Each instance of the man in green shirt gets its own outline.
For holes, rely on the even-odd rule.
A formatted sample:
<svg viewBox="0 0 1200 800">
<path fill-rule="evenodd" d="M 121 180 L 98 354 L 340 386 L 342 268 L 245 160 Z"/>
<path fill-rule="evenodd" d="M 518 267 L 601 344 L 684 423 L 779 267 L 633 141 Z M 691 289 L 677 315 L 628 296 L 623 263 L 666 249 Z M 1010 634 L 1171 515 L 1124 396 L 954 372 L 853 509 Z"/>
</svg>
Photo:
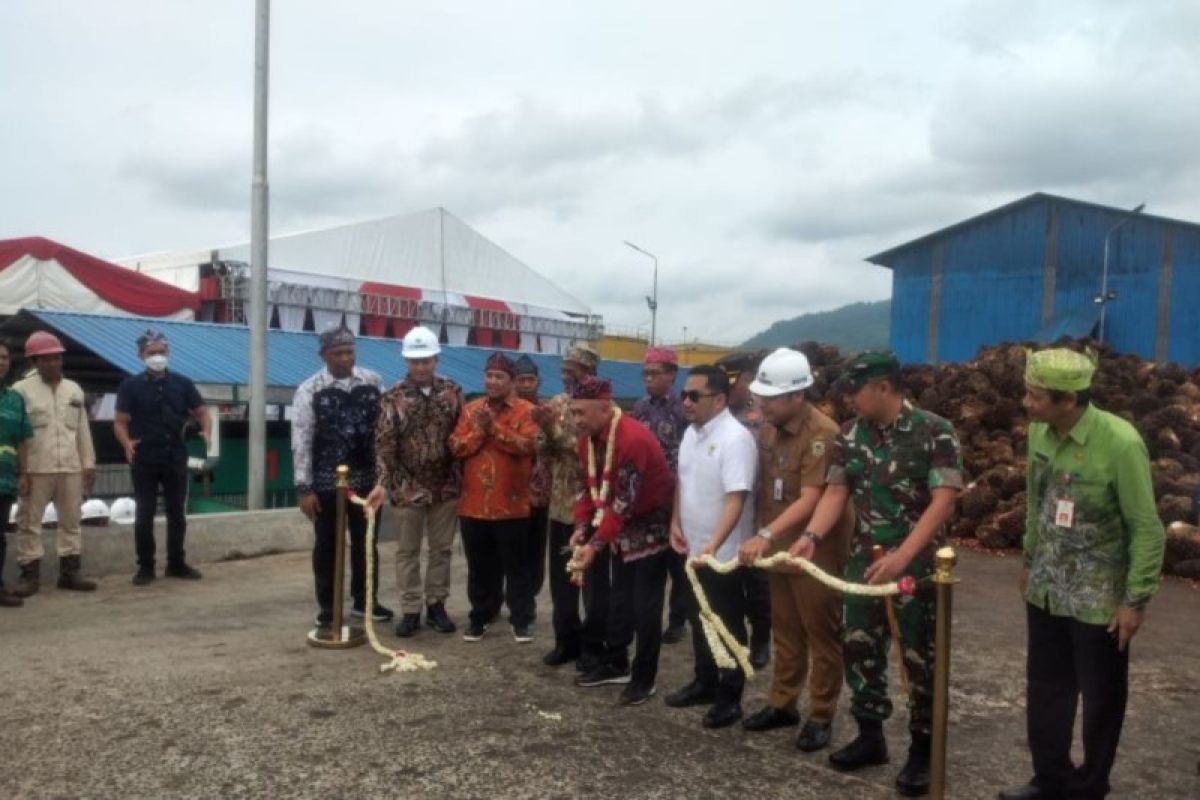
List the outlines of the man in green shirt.
<svg viewBox="0 0 1200 800">
<path fill-rule="evenodd" d="M 1039 798 L 1103 798 L 1109 793 L 1109 777 L 1123 724 L 1128 688 L 1128 643 L 1141 625 L 1148 600 L 1158 590 L 1165 536 L 1156 511 L 1147 450 L 1138 432 L 1126 421 L 1090 404 L 1090 384 L 1097 365 L 1093 357 L 1063 348 L 1028 354 L 1024 405 L 1029 415 L 1026 528 L 1023 541 L 1028 634 L 1027 673 L 1027 729 L 1035 776 L 1028 785 L 999 793 L 1001 800 L 1035 800 Z M 1084 763 L 1074 766 L 1070 756 L 1076 709 L 1082 695 Z"/>
<path fill-rule="evenodd" d="M 26 441 L 32 437 L 33 433 L 22 396 L 11 388 L 0 386 L 0 607 L 18 607 L 24 605 L 21 597 L 4 590 L 2 579 L 10 512 L 17 494 L 26 494 L 28 489 L 25 464 L 26 458 Z M 10 352 L 6 343 L 0 340 L 0 385 L 6 378 L 11 362 Z"/>
<path fill-rule="evenodd" d="M 847 501 L 853 499 L 855 526 L 845 576 L 850 582 L 880 584 L 906 575 L 920 581 L 932 573 L 934 554 L 964 483 L 961 449 L 951 423 L 935 414 L 912 406 L 902 393 L 897 360 L 892 353 L 869 352 L 858 355 L 847 367 L 843 387 L 858 415 L 844 426 L 835 441 L 826 487 L 807 529 L 788 552 L 811 561 L 817 543 L 837 525 Z M 885 601 L 880 598 L 845 595 L 843 660 L 846 680 L 852 694 L 851 711 L 859 727 L 859 736 L 829 757 L 832 767 L 849 771 L 889 761 L 882 723 L 893 713 L 887 678 L 890 632 Z M 919 796 L 928 792 L 932 717 L 935 602 L 925 582 L 914 596 L 894 598 L 894 609 L 909 685 L 909 727 L 911 739 L 907 760 L 896 779 L 896 787 L 904 796 Z M 881 558 L 873 559 L 876 545 L 885 551 Z"/>
</svg>

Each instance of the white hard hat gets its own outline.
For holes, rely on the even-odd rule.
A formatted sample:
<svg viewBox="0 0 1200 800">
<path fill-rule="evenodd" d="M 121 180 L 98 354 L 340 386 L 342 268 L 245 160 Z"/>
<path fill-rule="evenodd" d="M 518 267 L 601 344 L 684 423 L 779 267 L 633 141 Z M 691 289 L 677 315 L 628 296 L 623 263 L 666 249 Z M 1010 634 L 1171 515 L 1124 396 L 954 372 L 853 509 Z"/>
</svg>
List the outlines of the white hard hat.
<svg viewBox="0 0 1200 800">
<path fill-rule="evenodd" d="M 110 508 L 110 517 L 112 521 L 118 524 L 131 524 L 135 521 L 136 508 L 136 504 L 132 497 L 122 497 L 113 501 Z"/>
<path fill-rule="evenodd" d="M 407 358 L 430 358 L 436 356 L 440 353 L 440 346 L 437 336 L 427 328 L 422 326 L 417 326 L 412 329 L 404 336 L 402 346 L 402 357 Z"/>
<path fill-rule="evenodd" d="M 812 371 L 807 357 L 801 352 L 786 348 L 779 348 L 765 358 L 759 366 L 755 380 L 750 385 L 750 391 L 754 394 L 766 397 L 772 397 L 803 390 L 811 386 L 814 380 Z"/>
<path fill-rule="evenodd" d="M 107 521 L 109 517 L 109 509 L 107 504 L 102 500 L 94 498 L 84 502 L 81 507 L 81 520 L 103 520 Z"/>
<path fill-rule="evenodd" d="M 43 515 L 42 522 L 42 526 L 56 525 L 58 521 L 57 511 L 53 502 L 47 504 Z"/>
</svg>

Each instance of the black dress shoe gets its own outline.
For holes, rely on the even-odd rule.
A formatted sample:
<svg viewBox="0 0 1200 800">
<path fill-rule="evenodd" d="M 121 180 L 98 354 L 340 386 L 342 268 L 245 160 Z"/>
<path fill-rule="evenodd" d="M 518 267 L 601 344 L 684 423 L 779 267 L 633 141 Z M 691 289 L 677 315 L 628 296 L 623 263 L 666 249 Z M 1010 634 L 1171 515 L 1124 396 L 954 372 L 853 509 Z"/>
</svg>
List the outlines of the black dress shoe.
<svg viewBox="0 0 1200 800">
<path fill-rule="evenodd" d="M 168 565 L 164 571 L 164 577 L 192 580 L 198 580 L 202 578 L 202 573 L 189 565 L 184 563 L 173 565 Z"/>
<path fill-rule="evenodd" d="M 745 730 L 753 732 L 769 731 L 777 728 L 798 725 L 800 720 L 799 715 L 795 712 L 779 709 L 768 705 L 743 720 L 742 725 Z"/>
<path fill-rule="evenodd" d="M 156 576 L 153 567 L 146 569 L 139 568 L 138 572 L 133 576 L 132 581 L 133 585 L 138 586 L 143 586 L 151 584 L 156 580 Z"/>
<path fill-rule="evenodd" d="M 928 753 L 910 749 L 907 761 L 896 779 L 896 786 L 899 793 L 907 797 L 916 797 L 925 795 L 929 792 L 930 780 L 930 757 Z"/>
<path fill-rule="evenodd" d="M 800 731 L 796 741 L 796 748 L 802 752 L 810 753 L 823 749 L 829 745 L 831 737 L 831 724 L 808 720 Z"/>
<path fill-rule="evenodd" d="M 886 764 L 889 760 L 885 738 L 879 734 L 861 734 L 845 747 L 830 754 L 829 759 L 830 764 L 836 769 L 847 772 L 870 766 Z"/>
<path fill-rule="evenodd" d="M 395 629 L 396 636 L 403 638 L 408 638 L 414 636 L 420 628 L 420 617 L 419 613 L 406 613 L 402 615 Z"/>
<path fill-rule="evenodd" d="M 441 602 L 430 604 L 426 607 L 426 625 L 431 628 L 440 633 L 447 634 L 454 633 L 457 629 L 455 624 L 450 618 L 446 612 L 443 604 Z"/>
<path fill-rule="evenodd" d="M 770 641 L 751 645 L 749 659 L 751 666 L 756 670 L 760 670 L 764 668 L 768 665 L 770 658 Z"/>
<path fill-rule="evenodd" d="M 1044 790 L 1032 784 L 1027 784 L 1020 787 L 999 791 L 998 796 L 999 800 L 1061 800 L 1062 795 L 1060 793 Z"/>
<path fill-rule="evenodd" d="M 664 631 L 662 635 L 662 643 L 667 644 L 676 644 L 684 639 L 686 632 L 686 623 L 681 622 L 677 624 L 670 624 Z"/>
<path fill-rule="evenodd" d="M 543 663 L 548 666 L 560 666 L 577 659 L 579 655 L 577 648 L 558 643 L 553 649 L 545 654 L 542 659 Z"/>
<path fill-rule="evenodd" d="M 643 704 L 650 700 L 656 692 L 655 685 L 645 686 L 639 683 L 630 682 L 622 691 L 618 700 L 618 704 L 622 706 L 635 706 Z"/>
<path fill-rule="evenodd" d="M 601 664 L 601 659 L 599 655 L 595 653 L 582 653 L 576 661 L 575 666 L 576 672 L 583 674 L 589 673 Z"/>
<path fill-rule="evenodd" d="M 680 708 L 714 703 L 716 699 L 715 688 L 703 685 L 695 680 L 680 689 L 669 694 L 664 698 L 664 702 L 668 707 Z"/>
<path fill-rule="evenodd" d="M 711 706 L 704 716 L 702 722 L 703 728 L 716 729 L 727 727 L 741 719 L 743 713 L 740 704 L 732 702 L 721 702 Z"/>
</svg>

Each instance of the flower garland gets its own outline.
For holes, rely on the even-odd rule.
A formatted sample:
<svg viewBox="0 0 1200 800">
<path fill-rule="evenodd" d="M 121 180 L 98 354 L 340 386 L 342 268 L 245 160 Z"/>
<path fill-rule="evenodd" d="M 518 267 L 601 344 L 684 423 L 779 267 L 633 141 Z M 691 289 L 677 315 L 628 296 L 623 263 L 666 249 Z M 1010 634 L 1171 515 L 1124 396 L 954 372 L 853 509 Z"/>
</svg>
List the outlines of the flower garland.
<svg viewBox="0 0 1200 800">
<path fill-rule="evenodd" d="M 712 611 L 694 568 L 696 562 L 722 574 L 730 573 L 742 565 L 735 559 L 725 562 L 718 561 L 710 554 L 694 559 L 689 559 L 685 565 L 685 571 L 700 608 L 700 619 L 707 644 L 717 666 L 724 669 L 740 668 L 748 679 L 756 674 L 749 662 L 747 648 L 734 637 L 717 614 Z M 916 580 L 910 576 L 904 576 L 899 581 L 878 585 L 856 584 L 831 575 L 807 560 L 792 556 L 785 552 L 779 552 L 768 558 L 756 559 L 753 566 L 768 569 L 785 565 L 797 567 L 826 586 L 841 593 L 863 596 L 884 597 L 900 594 L 911 595 L 915 592 Z"/>
<path fill-rule="evenodd" d="M 412 653 L 402 650 L 392 650 L 382 645 L 374 633 L 373 609 L 365 609 L 364 621 L 367 637 L 373 649 L 379 654 L 390 659 L 388 663 L 380 664 L 380 672 L 390 671 L 405 672 L 434 669 L 438 664 L 418 653 Z M 370 587 L 375 585 L 375 524 L 376 514 L 370 512 L 367 516 L 367 524 L 365 537 L 366 557 L 366 586 Z M 347 490 L 347 498 L 356 505 L 365 506 L 365 500 L 352 491 Z"/>
<path fill-rule="evenodd" d="M 596 471 L 595 445 L 593 438 L 589 436 L 587 442 L 587 477 L 589 492 L 595 511 L 592 524 L 594 530 L 598 531 L 606 514 L 612 479 L 612 468 L 616 446 L 616 430 L 623 411 L 618 407 L 614 406 L 609 428 L 603 473 L 599 481 Z"/>
</svg>

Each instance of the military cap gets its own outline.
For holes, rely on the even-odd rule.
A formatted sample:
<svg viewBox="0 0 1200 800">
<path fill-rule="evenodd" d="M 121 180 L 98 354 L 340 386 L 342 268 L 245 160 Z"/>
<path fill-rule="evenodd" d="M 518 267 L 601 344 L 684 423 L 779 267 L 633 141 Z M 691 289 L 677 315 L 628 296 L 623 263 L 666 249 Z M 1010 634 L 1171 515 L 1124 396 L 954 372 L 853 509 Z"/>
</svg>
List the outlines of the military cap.
<svg viewBox="0 0 1200 800">
<path fill-rule="evenodd" d="M 867 351 L 857 355 L 846 366 L 837 384 L 839 389 L 849 392 L 856 392 L 873 379 L 893 376 L 899 371 L 899 363 L 894 353 L 890 351 Z"/>
</svg>

